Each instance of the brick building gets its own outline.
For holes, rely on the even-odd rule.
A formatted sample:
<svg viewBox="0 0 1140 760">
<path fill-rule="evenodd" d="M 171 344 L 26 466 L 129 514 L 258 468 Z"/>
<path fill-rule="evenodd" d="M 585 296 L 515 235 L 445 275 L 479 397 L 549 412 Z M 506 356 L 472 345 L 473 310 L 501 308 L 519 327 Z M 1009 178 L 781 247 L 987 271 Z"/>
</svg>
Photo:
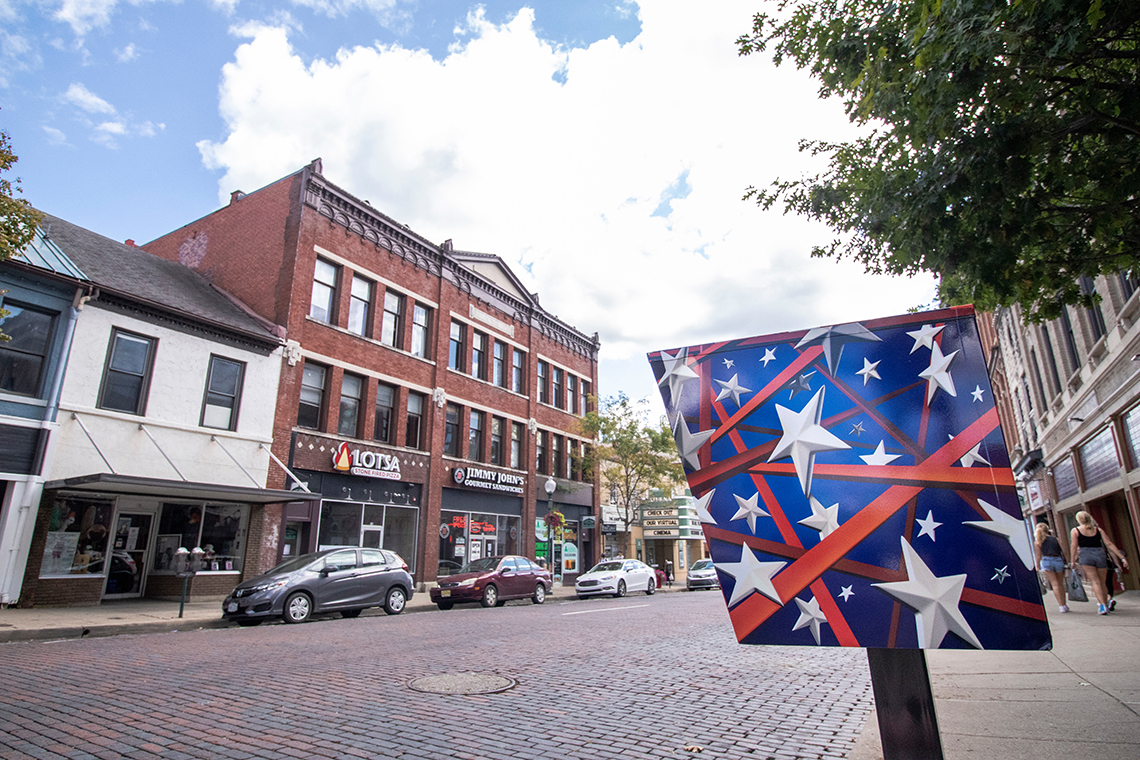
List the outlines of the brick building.
<svg viewBox="0 0 1140 760">
<path fill-rule="evenodd" d="M 592 474 L 583 477 L 575 457 L 589 443 L 576 426 L 596 388 L 598 342 L 547 313 L 498 256 L 456 251 L 450 241 L 435 245 L 325 179 L 318 161 L 253 193 L 233 192 L 229 205 L 143 246 L 148 251 L 197 271 L 283 330 L 287 340 L 278 395 L 273 451 L 283 465 L 270 471 L 268 487 L 312 491 L 322 499 L 266 508 L 262 514 L 263 553 L 257 569 L 265 569 L 281 558 L 332 545 L 382 546 L 402 555 L 421 584 L 477 556 L 507 553 L 544 556 L 550 552 L 538 520 L 550 507 L 564 513 L 568 529 L 553 549 L 560 568 L 571 576 L 598 557 L 598 491 Z M 556 487 L 549 501 L 545 486 L 552 477 Z"/>
</svg>

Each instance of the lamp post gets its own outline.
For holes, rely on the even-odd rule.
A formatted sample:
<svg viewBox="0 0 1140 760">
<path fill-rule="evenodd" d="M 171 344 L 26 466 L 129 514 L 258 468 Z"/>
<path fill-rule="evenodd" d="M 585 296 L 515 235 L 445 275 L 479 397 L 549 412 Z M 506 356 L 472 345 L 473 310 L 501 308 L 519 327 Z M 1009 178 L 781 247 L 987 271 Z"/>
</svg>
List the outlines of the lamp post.
<svg viewBox="0 0 1140 760">
<path fill-rule="evenodd" d="M 547 520 L 548 546 L 552 588 L 555 580 L 555 572 L 554 563 L 555 559 L 554 544 L 554 530 L 549 519 Z M 543 486 L 547 494 L 548 517 L 553 511 L 553 505 L 552 498 L 557 486 L 557 482 L 550 475 Z"/>
</svg>

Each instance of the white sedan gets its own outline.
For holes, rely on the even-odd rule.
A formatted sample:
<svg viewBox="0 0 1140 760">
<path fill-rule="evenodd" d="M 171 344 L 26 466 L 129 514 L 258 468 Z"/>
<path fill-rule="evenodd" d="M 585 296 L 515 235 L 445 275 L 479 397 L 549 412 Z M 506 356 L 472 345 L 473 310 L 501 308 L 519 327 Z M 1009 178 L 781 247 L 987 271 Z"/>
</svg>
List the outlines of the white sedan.
<svg viewBox="0 0 1140 760">
<path fill-rule="evenodd" d="M 640 560 L 611 560 L 600 562 L 576 580 L 575 588 L 578 599 L 591 596 L 608 594 L 617 597 L 624 597 L 628 591 L 643 591 L 648 595 L 654 594 L 657 588 L 654 570 Z"/>
</svg>

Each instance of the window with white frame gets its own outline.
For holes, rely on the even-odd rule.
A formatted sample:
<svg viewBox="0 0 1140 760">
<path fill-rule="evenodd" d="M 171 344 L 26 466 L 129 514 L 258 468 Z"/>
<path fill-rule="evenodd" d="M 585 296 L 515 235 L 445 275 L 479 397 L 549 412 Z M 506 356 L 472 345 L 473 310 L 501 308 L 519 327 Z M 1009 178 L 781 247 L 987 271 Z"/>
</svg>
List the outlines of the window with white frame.
<svg viewBox="0 0 1140 760">
<path fill-rule="evenodd" d="M 211 356 L 209 366 L 205 395 L 200 426 L 225 430 L 236 430 L 245 363 L 218 356 Z"/>
</svg>

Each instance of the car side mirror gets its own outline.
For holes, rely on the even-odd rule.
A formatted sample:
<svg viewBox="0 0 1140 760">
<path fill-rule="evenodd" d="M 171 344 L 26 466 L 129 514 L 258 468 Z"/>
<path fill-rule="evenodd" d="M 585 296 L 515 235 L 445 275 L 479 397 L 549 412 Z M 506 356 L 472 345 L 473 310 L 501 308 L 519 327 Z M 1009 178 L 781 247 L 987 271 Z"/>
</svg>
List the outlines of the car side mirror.
<svg viewBox="0 0 1140 760">
<path fill-rule="evenodd" d="M 334 568 L 328 566 L 324 566 L 319 571 L 319 575 L 322 577 L 327 577 L 331 573 Z"/>
</svg>

